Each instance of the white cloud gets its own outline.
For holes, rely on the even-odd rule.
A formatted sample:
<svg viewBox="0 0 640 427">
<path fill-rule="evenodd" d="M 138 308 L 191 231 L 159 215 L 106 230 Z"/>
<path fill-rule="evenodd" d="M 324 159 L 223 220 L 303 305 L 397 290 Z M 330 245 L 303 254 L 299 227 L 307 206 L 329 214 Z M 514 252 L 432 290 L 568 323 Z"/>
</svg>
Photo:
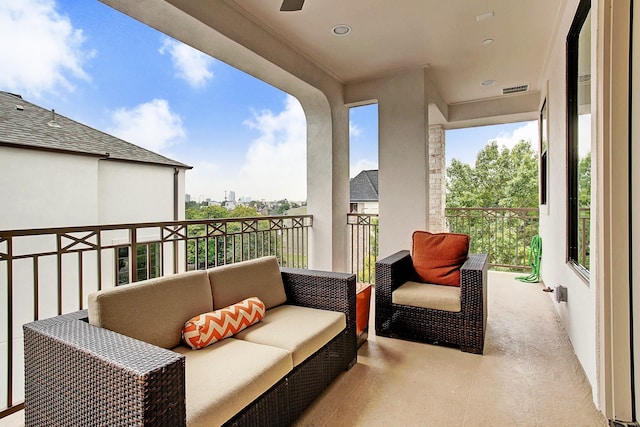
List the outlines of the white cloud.
<svg viewBox="0 0 640 427">
<path fill-rule="evenodd" d="M 164 38 L 163 44 L 159 51 L 163 55 L 166 53 L 170 54 L 173 65 L 176 71 L 176 76 L 184 80 L 191 86 L 195 88 L 204 86 L 213 76 L 213 72 L 209 68 L 214 62 L 213 58 L 185 44 L 170 38 Z"/>
<path fill-rule="evenodd" d="M 539 130 L 537 121 L 531 121 L 522 126 L 515 129 L 511 132 L 502 132 L 495 138 L 490 139 L 490 141 L 496 140 L 500 148 L 504 146 L 510 149 L 514 147 L 519 142 L 522 140 L 526 140 L 530 141 L 532 149 L 537 152 L 538 146 Z"/>
<path fill-rule="evenodd" d="M 54 0 L 1 0 L 0 6 L 0 85 L 2 89 L 36 97 L 40 97 L 43 92 L 57 93 L 74 90 L 73 79 L 90 80 L 88 75 L 82 67 L 88 59 L 94 56 L 96 52 L 83 50 L 84 37 L 81 29 L 75 29 L 67 16 L 59 15 Z"/>
<path fill-rule="evenodd" d="M 168 148 L 184 139 L 186 134 L 181 117 L 171 111 L 168 101 L 161 99 L 155 99 L 149 102 L 139 105 L 131 109 L 120 108 L 112 113 L 112 119 L 114 126 L 108 129 L 108 133 L 127 141 L 159 153 L 165 153 Z"/>
<path fill-rule="evenodd" d="M 359 174 L 362 170 L 374 170 L 378 169 L 378 165 L 375 161 L 368 159 L 359 159 L 354 163 L 350 164 L 350 177 L 352 178 Z"/>
<path fill-rule="evenodd" d="M 362 128 L 361 128 L 356 124 L 352 121 L 350 121 L 349 124 L 349 132 L 350 138 L 355 138 L 359 137 L 362 133 Z"/>
<path fill-rule="evenodd" d="M 221 174 L 221 170 L 220 166 L 212 162 L 200 160 L 192 163 L 193 169 L 187 171 L 185 177 L 185 183 L 186 193 L 190 194 L 193 200 L 200 201 L 206 198 L 211 198 L 219 201 L 223 200 L 222 193 L 226 188 L 219 189 L 218 194 L 214 193 L 214 184 L 221 184 L 219 178 Z M 220 185 L 215 185 L 216 188 Z"/>
<path fill-rule="evenodd" d="M 276 115 L 268 109 L 254 115 L 253 119 L 246 121 L 245 124 L 259 132 L 259 137 L 252 141 L 246 154 L 245 163 L 240 169 L 234 189 L 238 195 L 270 200 L 285 198 L 292 200 L 306 200 L 306 168 L 307 164 L 306 153 L 306 119 L 301 105 L 293 96 L 286 97 L 284 110 Z"/>
</svg>

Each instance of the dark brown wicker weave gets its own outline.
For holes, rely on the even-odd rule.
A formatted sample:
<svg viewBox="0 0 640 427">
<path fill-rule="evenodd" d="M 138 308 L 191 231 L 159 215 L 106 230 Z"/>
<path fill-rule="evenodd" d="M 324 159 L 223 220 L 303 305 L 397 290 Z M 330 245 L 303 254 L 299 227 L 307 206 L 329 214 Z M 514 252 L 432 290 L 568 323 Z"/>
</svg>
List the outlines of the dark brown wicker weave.
<svg viewBox="0 0 640 427">
<path fill-rule="evenodd" d="M 29 426 L 181 426 L 186 425 L 184 357 L 177 353 L 104 329 L 88 324 L 86 310 L 76 312 L 24 325 L 25 366 L 25 424 Z M 347 318 L 347 328 L 330 342 L 296 368 L 227 423 L 234 426 L 289 426 L 336 376 L 356 363 L 356 332 L 355 275 L 302 270 L 282 269 L 289 304 L 298 305 L 344 312 Z"/>
<path fill-rule="evenodd" d="M 488 258 L 487 254 L 475 254 L 470 256 L 461 268 L 461 312 L 453 312 L 402 305 L 392 303 L 392 292 L 408 280 L 415 280 L 416 275 L 409 251 L 401 251 L 376 263 L 375 314 L 376 335 L 391 337 L 399 337 L 429 342 L 441 342 L 460 346 L 463 351 L 480 354 L 483 352 L 487 313 L 487 278 Z"/>
</svg>

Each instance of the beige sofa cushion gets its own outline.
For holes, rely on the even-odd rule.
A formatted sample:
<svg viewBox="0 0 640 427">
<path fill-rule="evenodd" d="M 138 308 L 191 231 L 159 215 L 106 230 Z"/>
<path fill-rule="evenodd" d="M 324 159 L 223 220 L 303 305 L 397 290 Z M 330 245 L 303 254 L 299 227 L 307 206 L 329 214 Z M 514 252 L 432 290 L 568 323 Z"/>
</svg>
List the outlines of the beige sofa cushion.
<svg viewBox="0 0 640 427">
<path fill-rule="evenodd" d="M 190 427 L 201 426 L 218 426 L 227 421 L 285 376 L 293 367 L 291 354 L 279 348 L 261 345 L 229 338 L 200 350 L 193 350 L 183 345 L 173 350 L 184 355 L 186 364 L 186 401 L 187 423 Z"/>
<path fill-rule="evenodd" d="M 94 325 L 114 331 L 164 348 L 173 348 L 181 343 L 181 330 L 187 320 L 202 313 L 211 311 L 212 297 L 206 271 L 192 271 L 125 285 L 92 293 L 88 298 L 89 322 Z"/>
<path fill-rule="evenodd" d="M 234 338 L 277 347 L 288 350 L 292 353 L 295 367 L 326 344 L 346 328 L 346 321 L 344 313 L 289 305 L 282 305 L 267 311 L 262 321 L 238 333 Z"/>
<path fill-rule="evenodd" d="M 461 308 L 460 288 L 451 286 L 424 283 L 408 281 L 392 292 L 392 303 L 397 304 L 455 312 L 459 312 Z"/>
<path fill-rule="evenodd" d="M 276 257 L 270 256 L 217 267 L 208 270 L 210 284 L 213 297 L 213 308 L 217 310 L 231 305 L 250 297 L 258 297 L 265 305 L 268 310 L 286 302 L 286 295 L 277 259 Z"/>
</svg>

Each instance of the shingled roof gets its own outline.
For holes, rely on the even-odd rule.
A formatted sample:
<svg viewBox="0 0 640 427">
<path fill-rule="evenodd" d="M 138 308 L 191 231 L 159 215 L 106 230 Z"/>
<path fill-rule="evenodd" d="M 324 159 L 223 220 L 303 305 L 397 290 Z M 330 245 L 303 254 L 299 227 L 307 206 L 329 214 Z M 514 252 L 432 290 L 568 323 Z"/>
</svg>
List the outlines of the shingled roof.
<svg viewBox="0 0 640 427">
<path fill-rule="evenodd" d="M 40 149 L 101 157 L 105 159 L 121 160 L 162 165 L 188 169 L 192 167 L 120 139 L 85 125 L 24 100 L 18 95 L 0 91 L 0 145 L 36 149 Z"/>
<path fill-rule="evenodd" d="M 378 201 L 378 170 L 366 170 L 361 172 L 356 176 L 350 180 L 350 198 L 351 202 L 367 202 Z"/>
</svg>

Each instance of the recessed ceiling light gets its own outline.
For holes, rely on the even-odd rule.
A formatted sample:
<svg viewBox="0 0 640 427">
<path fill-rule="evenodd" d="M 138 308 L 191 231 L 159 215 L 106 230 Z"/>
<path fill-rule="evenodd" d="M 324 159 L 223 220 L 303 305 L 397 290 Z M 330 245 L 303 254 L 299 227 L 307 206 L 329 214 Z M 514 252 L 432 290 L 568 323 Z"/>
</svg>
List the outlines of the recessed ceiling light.
<svg viewBox="0 0 640 427">
<path fill-rule="evenodd" d="M 490 38 L 488 38 L 482 41 L 483 46 L 484 45 L 489 45 L 493 43 L 494 41 L 494 39 Z"/>
<path fill-rule="evenodd" d="M 494 12 L 492 11 L 490 11 L 483 14 L 479 15 L 476 16 L 476 19 L 478 22 L 492 18 L 493 18 L 494 14 Z"/>
<path fill-rule="evenodd" d="M 337 36 L 344 36 L 348 35 L 351 31 L 351 27 L 348 25 L 344 24 L 340 24 L 335 26 L 332 28 L 332 33 Z"/>
<path fill-rule="evenodd" d="M 489 79 L 490 80 L 485 80 L 481 82 L 481 85 L 484 86 L 490 86 L 495 84 L 496 82 L 495 80 Z"/>
</svg>

